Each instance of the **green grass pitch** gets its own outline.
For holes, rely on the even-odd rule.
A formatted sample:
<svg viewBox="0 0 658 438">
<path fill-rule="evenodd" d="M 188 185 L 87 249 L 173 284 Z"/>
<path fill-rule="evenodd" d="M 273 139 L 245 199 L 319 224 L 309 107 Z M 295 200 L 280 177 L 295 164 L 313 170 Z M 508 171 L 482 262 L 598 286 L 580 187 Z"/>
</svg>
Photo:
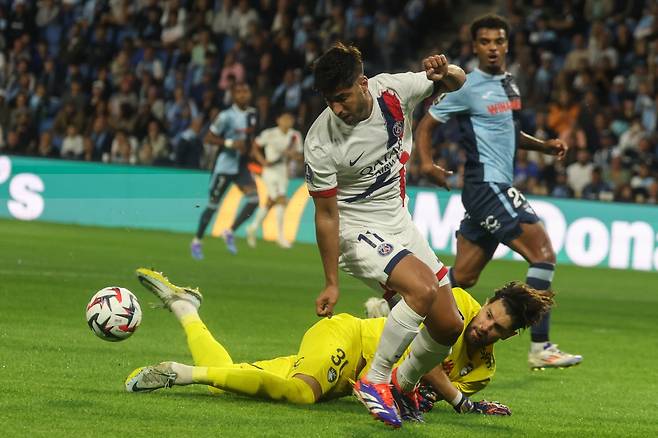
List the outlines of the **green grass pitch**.
<svg viewBox="0 0 658 438">
<path fill-rule="evenodd" d="M 209 327 L 237 361 L 250 361 L 294 353 L 303 332 L 315 321 L 314 300 L 323 282 L 317 247 L 299 244 L 287 252 L 267 242 L 252 250 L 239 240 L 241 254 L 232 258 L 218 239 L 206 239 L 206 259 L 198 263 L 188 256 L 188 235 L 120 229 L 106 229 L 2 220 L 0 224 L 0 428 L 3 436 L 179 436 L 274 436 L 433 436 L 452 437 L 500 436 L 510 437 L 557 436 L 601 437 L 654 436 L 658 433 L 658 339 L 658 274 L 558 266 L 555 283 L 558 305 L 553 315 L 552 338 L 568 351 L 584 354 L 584 364 L 572 369 L 531 372 L 526 364 L 529 333 L 498 344 L 496 351 L 498 372 L 490 386 L 477 396 L 509 404 L 514 414 L 508 419 L 456 414 L 445 404 L 426 415 L 426 424 L 407 424 L 399 431 L 391 431 L 372 419 L 352 397 L 308 407 L 302 407 L 232 396 L 209 396 L 204 386 L 177 388 L 146 394 L 129 394 L 123 391 L 123 380 L 134 367 L 169 360 L 191 363 L 181 328 L 170 313 L 147 306 L 156 299 L 139 285 L 132 272 L 141 265 L 161 269 L 176 282 L 200 286 L 206 298 L 200 312 Z M 84 323 L 84 307 L 95 290 L 112 285 L 126 286 L 138 295 L 144 313 L 142 325 L 132 338 L 120 343 L 107 343 L 95 337 Z M 526 265 L 519 262 L 492 262 L 472 292 L 479 301 L 505 281 L 524 278 Z M 362 315 L 361 304 L 370 294 L 360 283 L 343 275 L 341 300 L 337 310 Z"/>
</svg>

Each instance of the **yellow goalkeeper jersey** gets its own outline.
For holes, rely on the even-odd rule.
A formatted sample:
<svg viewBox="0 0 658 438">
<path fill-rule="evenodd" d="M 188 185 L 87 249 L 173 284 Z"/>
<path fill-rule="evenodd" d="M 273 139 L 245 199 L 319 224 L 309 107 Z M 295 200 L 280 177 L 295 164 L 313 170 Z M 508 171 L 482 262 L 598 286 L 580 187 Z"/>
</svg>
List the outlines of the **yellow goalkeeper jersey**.
<svg viewBox="0 0 658 438">
<path fill-rule="evenodd" d="M 464 394 L 470 395 L 483 389 L 490 381 L 495 371 L 495 362 L 492 345 L 479 349 L 471 358 L 469 356 L 462 332 L 449 355 L 443 362 L 443 368 L 452 383 Z M 361 330 L 363 356 L 367 363 L 360 375 L 366 373 L 374 356 L 384 325 L 386 318 L 377 318 L 373 319 L 363 319 Z M 464 329 L 477 314 L 482 306 L 467 292 L 460 288 L 452 288 L 453 294 L 459 310 L 464 318 Z"/>
</svg>

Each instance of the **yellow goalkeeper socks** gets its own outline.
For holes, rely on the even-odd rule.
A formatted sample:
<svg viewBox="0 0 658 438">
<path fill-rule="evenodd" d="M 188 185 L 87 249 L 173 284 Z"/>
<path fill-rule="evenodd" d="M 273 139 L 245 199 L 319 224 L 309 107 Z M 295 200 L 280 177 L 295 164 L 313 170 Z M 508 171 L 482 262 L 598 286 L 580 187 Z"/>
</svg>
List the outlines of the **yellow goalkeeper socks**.
<svg viewBox="0 0 658 438">
<path fill-rule="evenodd" d="M 182 317 L 180 321 L 186 334 L 189 349 L 191 352 L 195 365 L 204 367 L 213 366 L 225 366 L 233 363 L 229 353 L 212 335 L 196 313 Z"/>
<path fill-rule="evenodd" d="M 194 382 L 211 385 L 220 389 L 244 395 L 258 397 L 273 400 L 279 400 L 299 404 L 312 404 L 316 400 L 310 386 L 300 379 L 292 377 L 284 378 L 270 372 L 247 365 L 234 365 L 229 367 L 213 367 L 205 368 L 195 367 L 193 374 Z"/>
</svg>

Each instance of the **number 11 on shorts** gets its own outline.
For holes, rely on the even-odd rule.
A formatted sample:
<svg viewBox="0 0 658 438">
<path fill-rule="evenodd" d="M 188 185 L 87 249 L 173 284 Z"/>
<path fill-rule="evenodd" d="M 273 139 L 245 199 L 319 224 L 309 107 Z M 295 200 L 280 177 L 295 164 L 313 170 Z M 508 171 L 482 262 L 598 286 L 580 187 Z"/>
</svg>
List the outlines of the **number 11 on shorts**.
<svg viewBox="0 0 658 438">
<path fill-rule="evenodd" d="M 375 243 L 368 237 L 366 236 L 371 236 L 378 240 L 381 243 L 385 242 L 382 238 L 375 233 L 371 233 L 370 231 L 367 231 L 365 235 L 363 234 L 359 234 L 357 239 L 358 241 L 362 241 L 368 244 L 373 248 L 377 248 L 377 244 Z"/>
</svg>

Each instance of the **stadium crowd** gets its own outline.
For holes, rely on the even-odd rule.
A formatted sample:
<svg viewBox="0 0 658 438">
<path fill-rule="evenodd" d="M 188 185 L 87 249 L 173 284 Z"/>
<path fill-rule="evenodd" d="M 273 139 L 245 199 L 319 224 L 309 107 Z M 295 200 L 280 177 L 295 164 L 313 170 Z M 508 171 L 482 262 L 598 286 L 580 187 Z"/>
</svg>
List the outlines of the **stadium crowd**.
<svg viewBox="0 0 658 438">
<path fill-rule="evenodd" d="M 236 82 L 249 82 L 258 112 L 260 129 L 272 126 L 273 115 L 283 107 L 297 115 L 297 125 L 304 131 L 325 105 L 312 91 L 310 65 L 331 42 L 344 39 L 356 42 L 364 53 L 369 71 L 400 69 L 422 36 L 418 31 L 436 6 L 427 8 L 424 1 L 382 1 L 372 2 L 325 0 L 313 1 L 270 0 L 76 0 L 0 1 L 0 152 L 118 163 L 169 165 L 208 168 L 215 153 L 201 142 L 208 126 L 220 111 L 231 105 L 230 86 Z"/>
<path fill-rule="evenodd" d="M 311 62 L 336 39 L 354 42 L 363 52 L 367 74 L 416 68 L 424 45 L 437 30 L 436 24 L 450 6 L 451 1 L 315 0 L 167 0 L 0 0 L 0 152 L 5 153 L 119 163 L 167 165 L 196 168 L 210 168 L 215 151 L 201 141 L 212 119 L 231 104 L 230 84 L 243 81 L 250 83 L 261 129 L 272 126 L 273 115 L 284 107 L 297 115 L 297 126 L 304 132 L 325 104 L 312 89 Z M 508 69 L 517 79 L 523 99 L 521 127 L 540 138 L 562 137 L 572 148 L 564 164 L 534 152 L 518 151 L 515 184 L 527 194 L 647 203 L 658 203 L 658 99 L 655 94 L 658 53 L 658 2 L 638 0 L 543 0 L 521 1 L 507 0 L 499 12 L 510 20 Z M 437 161 L 455 171 L 450 185 L 460 188 L 464 157 L 455 123 L 448 122 L 436 131 Z M 452 41 L 446 40 L 441 49 L 468 71 L 475 66 L 468 25 L 464 25 Z M 412 184 L 425 184 L 412 159 L 408 175 Z"/>
</svg>

